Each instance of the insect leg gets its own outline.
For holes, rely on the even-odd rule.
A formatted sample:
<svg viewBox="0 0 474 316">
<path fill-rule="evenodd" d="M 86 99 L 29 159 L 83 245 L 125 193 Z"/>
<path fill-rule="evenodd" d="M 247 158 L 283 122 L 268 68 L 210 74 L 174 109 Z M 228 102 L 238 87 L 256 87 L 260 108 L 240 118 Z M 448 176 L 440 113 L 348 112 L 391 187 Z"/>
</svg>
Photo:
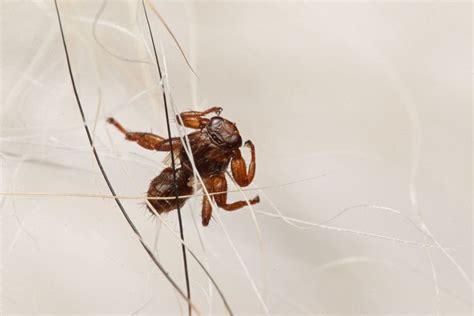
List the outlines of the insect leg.
<svg viewBox="0 0 474 316">
<path fill-rule="evenodd" d="M 118 130 L 124 134 L 126 139 L 132 141 L 137 142 L 140 146 L 150 150 L 165 151 L 169 151 L 171 147 L 169 140 L 159 136 L 151 133 L 135 132 L 128 132 L 119 122 L 112 118 L 108 118 L 107 122 L 115 126 Z M 173 149 L 177 149 L 181 146 L 181 142 L 179 138 L 171 138 Z"/>
<path fill-rule="evenodd" d="M 189 111 L 181 113 L 176 116 L 177 121 L 180 125 L 184 125 L 186 127 L 196 129 L 202 129 L 209 121 L 209 119 L 202 117 L 208 114 L 213 112 L 219 115 L 222 111 L 222 107 L 213 107 L 203 111 Z"/>
<path fill-rule="evenodd" d="M 255 174 L 256 166 L 255 147 L 251 141 L 246 141 L 245 146 L 250 148 L 251 152 L 251 161 L 247 172 L 246 164 L 243 158 L 239 149 L 234 151 L 234 157 L 231 162 L 231 169 L 233 177 L 239 186 L 244 187 L 248 186 L 253 180 Z"/>
<path fill-rule="evenodd" d="M 212 206 L 210 202 L 208 197 L 205 195 L 203 196 L 202 205 L 202 225 L 204 226 L 208 226 L 210 220 L 212 215 Z"/>
<path fill-rule="evenodd" d="M 241 208 L 247 206 L 247 201 L 238 201 L 231 203 L 227 203 L 227 182 L 224 176 L 220 176 L 216 177 L 213 177 L 210 183 L 209 191 L 215 193 L 220 192 L 217 194 L 213 195 L 214 199 L 219 207 L 227 211 L 233 211 Z M 259 196 L 257 196 L 250 200 L 249 201 L 251 205 L 256 204 L 260 202 Z"/>
</svg>

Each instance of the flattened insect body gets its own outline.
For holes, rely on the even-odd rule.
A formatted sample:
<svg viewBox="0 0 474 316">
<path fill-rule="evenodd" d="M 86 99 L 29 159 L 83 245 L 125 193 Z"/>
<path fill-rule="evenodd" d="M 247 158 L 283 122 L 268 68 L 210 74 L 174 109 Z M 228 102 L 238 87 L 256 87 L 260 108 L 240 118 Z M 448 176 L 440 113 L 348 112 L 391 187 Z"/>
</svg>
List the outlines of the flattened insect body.
<svg viewBox="0 0 474 316">
<path fill-rule="evenodd" d="M 251 141 L 245 142 L 245 146 L 249 148 L 251 153 L 251 159 L 248 169 L 239 149 L 242 145 L 242 139 L 235 123 L 229 121 L 219 116 L 208 118 L 204 117 L 212 112 L 218 115 L 223 111 L 221 107 L 214 107 L 202 112 L 195 111 L 183 112 L 177 117 L 177 121 L 186 127 L 198 130 L 187 135 L 195 167 L 209 193 L 215 193 L 210 196 L 220 208 L 229 211 L 237 210 L 247 205 L 247 201 L 239 201 L 231 203 L 227 203 L 227 181 L 225 175 L 226 170 L 231 166 L 232 177 L 239 186 L 244 187 L 251 183 L 255 175 L 256 168 L 255 147 Z M 150 184 L 147 195 L 150 199 L 148 200 L 158 214 L 173 210 L 184 205 L 191 194 L 202 188 L 202 184 L 194 177 L 193 166 L 180 138 L 165 139 L 157 135 L 137 132 L 129 132 L 111 117 L 107 121 L 119 129 L 128 140 L 136 142 L 141 146 L 149 150 L 168 151 L 173 150 L 176 168 L 176 183 L 173 174 L 173 170 L 170 165 L 170 154 L 163 161 L 168 167 L 163 170 L 160 175 L 154 178 Z M 208 197 L 204 195 L 202 205 L 202 225 L 207 226 L 212 214 L 212 208 Z M 259 202 L 259 197 L 257 196 L 250 200 L 250 204 L 255 204 Z M 153 199 L 155 196 L 163 199 Z M 177 194 L 180 198 L 176 199 Z"/>
</svg>

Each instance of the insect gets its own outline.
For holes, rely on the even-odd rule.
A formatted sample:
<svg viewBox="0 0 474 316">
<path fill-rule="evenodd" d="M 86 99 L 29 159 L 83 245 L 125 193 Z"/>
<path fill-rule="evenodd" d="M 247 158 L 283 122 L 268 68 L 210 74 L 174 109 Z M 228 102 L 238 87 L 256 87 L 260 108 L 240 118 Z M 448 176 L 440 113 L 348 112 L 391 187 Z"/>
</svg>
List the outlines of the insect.
<svg viewBox="0 0 474 316">
<path fill-rule="evenodd" d="M 201 112 L 197 111 L 183 112 L 176 117 L 179 124 L 189 128 L 198 130 L 187 135 L 196 168 L 200 175 L 207 190 L 218 206 L 227 211 L 237 210 L 247 205 L 246 201 L 227 202 L 227 181 L 225 175 L 230 163 L 233 178 L 240 187 L 246 187 L 253 181 L 256 170 L 255 145 L 249 140 L 243 144 L 250 149 L 251 159 L 248 169 L 239 149 L 242 145 L 242 139 L 235 123 L 221 117 L 222 107 L 213 107 Z M 176 187 L 174 182 L 173 171 L 172 167 L 167 167 L 156 177 L 151 182 L 147 193 L 147 197 L 161 197 L 188 196 L 194 194 L 194 175 L 191 162 L 179 137 L 175 137 L 170 140 L 151 133 L 135 132 L 129 132 L 118 122 L 112 118 L 108 118 L 107 122 L 114 125 L 118 130 L 124 134 L 126 139 L 137 143 L 146 149 L 160 151 L 173 151 L 180 165 L 176 169 Z M 173 210 L 184 205 L 189 197 L 181 197 L 177 199 L 167 199 L 163 200 L 147 199 L 159 214 Z M 202 201 L 202 223 L 204 227 L 208 225 L 212 215 L 212 207 L 209 197 L 205 195 Z M 260 202 L 258 195 L 249 201 L 252 205 Z M 215 117 L 207 118 L 205 116 L 215 112 Z"/>
</svg>

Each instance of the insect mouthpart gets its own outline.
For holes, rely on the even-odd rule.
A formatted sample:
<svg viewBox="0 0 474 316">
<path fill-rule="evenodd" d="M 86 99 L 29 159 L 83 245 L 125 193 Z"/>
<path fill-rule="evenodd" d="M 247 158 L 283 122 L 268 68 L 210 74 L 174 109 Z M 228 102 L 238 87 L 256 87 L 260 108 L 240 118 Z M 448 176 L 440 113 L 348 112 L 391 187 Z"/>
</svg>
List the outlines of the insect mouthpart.
<svg viewBox="0 0 474 316">
<path fill-rule="evenodd" d="M 209 134 L 211 138 L 215 143 L 219 145 L 223 145 L 225 142 L 220 135 L 219 135 L 215 133 L 211 133 Z"/>
</svg>

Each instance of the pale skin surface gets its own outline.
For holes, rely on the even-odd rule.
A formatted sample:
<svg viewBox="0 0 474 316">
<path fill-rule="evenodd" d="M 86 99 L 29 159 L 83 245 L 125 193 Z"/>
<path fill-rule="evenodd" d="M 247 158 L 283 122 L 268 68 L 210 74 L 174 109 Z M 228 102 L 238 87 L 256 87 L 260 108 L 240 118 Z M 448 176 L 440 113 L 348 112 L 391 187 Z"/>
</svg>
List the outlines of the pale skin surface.
<svg viewBox="0 0 474 316">
<path fill-rule="evenodd" d="M 211 169 L 207 168 L 203 181 L 208 193 L 220 193 L 210 196 L 219 207 L 227 211 L 237 210 L 247 205 L 246 201 L 227 202 L 227 181 L 225 175 L 225 170 L 230 162 L 232 175 L 236 183 L 242 187 L 248 186 L 254 179 L 256 167 L 255 147 L 251 141 L 244 142 L 251 152 L 251 159 L 248 169 L 239 149 L 241 142 L 235 141 L 236 135 L 240 141 L 240 135 L 234 123 L 218 118 L 218 127 L 210 126 L 211 120 L 205 116 L 211 113 L 219 115 L 223 109 L 219 107 L 213 107 L 201 112 L 195 111 L 182 112 L 176 119 L 179 124 L 192 129 L 200 130 L 203 135 L 196 135 L 201 142 L 193 145 L 199 147 L 212 148 L 212 150 L 199 152 L 202 157 L 197 157 L 193 151 L 195 161 L 199 159 L 211 162 Z M 137 143 L 144 148 L 159 151 L 171 151 L 170 140 L 151 133 L 129 132 L 118 122 L 111 117 L 106 121 L 115 126 L 120 132 L 124 134 L 126 139 Z M 169 170 L 166 170 L 151 182 L 155 186 L 150 188 L 148 196 L 174 196 L 174 184 L 169 176 Z M 202 224 L 207 227 L 212 215 L 212 206 L 208 197 L 204 196 L 202 202 Z M 150 200 L 158 213 L 170 211 L 176 207 L 176 201 L 170 200 L 163 201 L 157 200 Z M 179 181 L 177 185 L 178 195 L 184 195 L 190 191 L 186 181 Z M 171 138 L 173 151 L 182 150 L 182 144 L 180 138 Z M 180 179 L 192 177 L 192 173 L 187 172 L 184 168 L 180 168 L 175 171 Z M 224 144 L 213 142 L 205 133 L 210 132 L 218 135 Z M 248 201 L 253 205 L 259 202 L 259 197 L 257 196 Z M 184 205 L 185 198 L 179 202 Z"/>
</svg>

